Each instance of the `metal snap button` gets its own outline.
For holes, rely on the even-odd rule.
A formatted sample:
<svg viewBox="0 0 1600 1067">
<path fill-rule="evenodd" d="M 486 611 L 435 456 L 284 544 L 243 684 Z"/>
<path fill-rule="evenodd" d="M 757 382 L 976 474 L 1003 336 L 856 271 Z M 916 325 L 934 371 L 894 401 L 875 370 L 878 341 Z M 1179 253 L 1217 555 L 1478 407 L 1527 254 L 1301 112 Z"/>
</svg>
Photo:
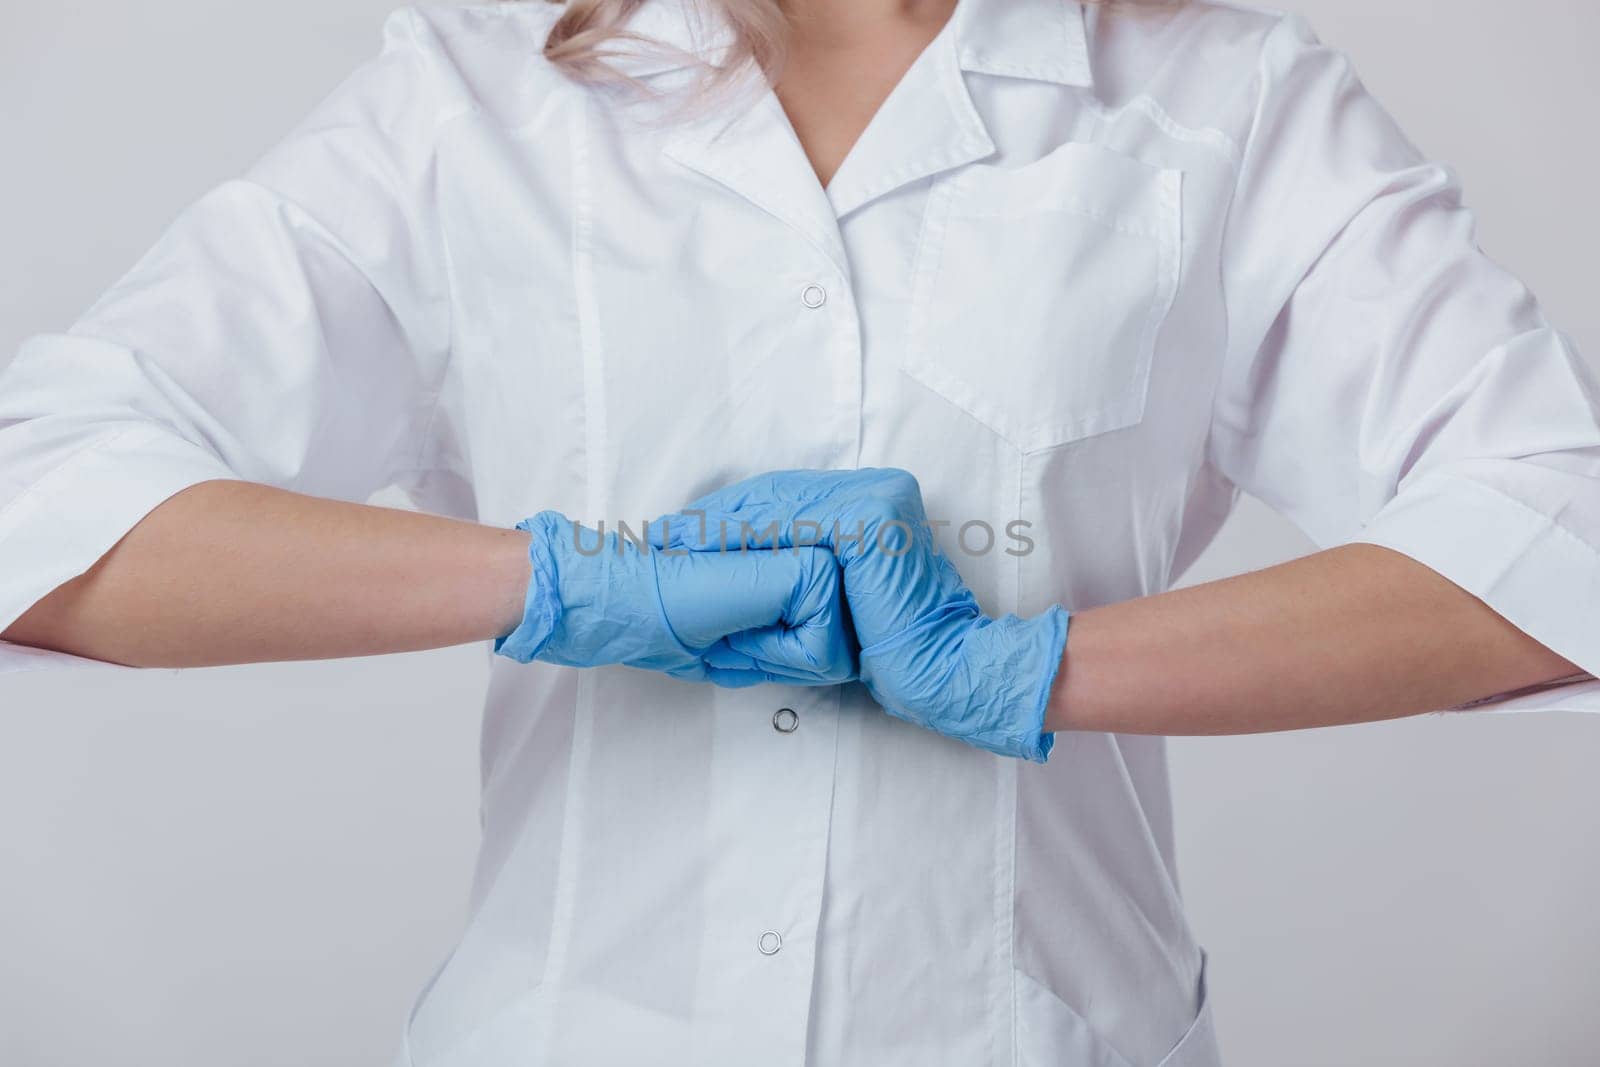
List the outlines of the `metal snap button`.
<svg viewBox="0 0 1600 1067">
<path fill-rule="evenodd" d="M 785 707 L 777 709 L 772 718 L 773 728 L 781 733 L 787 734 L 795 731 L 798 726 L 798 713 L 792 708 Z"/>
<path fill-rule="evenodd" d="M 806 307 L 813 309 L 819 308 L 826 302 L 826 292 L 819 284 L 809 284 L 802 290 L 801 298 Z"/>
<path fill-rule="evenodd" d="M 762 954 L 768 956 L 774 955 L 780 951 L 782 946 L 782 939 L 779 933 L 770 930 L 764 932 L 759 936 L 757 944 L 758 951 Z"/>
</svg>

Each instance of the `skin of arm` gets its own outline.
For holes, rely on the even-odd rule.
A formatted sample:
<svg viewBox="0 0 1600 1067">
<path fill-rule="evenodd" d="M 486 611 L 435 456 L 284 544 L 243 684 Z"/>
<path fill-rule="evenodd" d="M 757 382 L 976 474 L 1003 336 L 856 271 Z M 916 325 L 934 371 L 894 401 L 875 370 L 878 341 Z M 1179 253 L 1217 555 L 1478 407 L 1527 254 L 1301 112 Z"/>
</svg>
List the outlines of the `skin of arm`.
<svg viewBox="0 0 1600 1067">
<path fill-rule="evenodd" d="M 138 667 L 184 667 L 384 654 L 492 639 L 518 624 L 529 574 L 527 533 L 421 514 L 312 497 L 244 482 L 212 481 L 182 491 L 155 509 L 88 571 L 51 592 L 0 635 L 10 641 Z M 1077 612 L 1051 696 L 1046 729 L 1184 735 L 1262 732 L 1380 720 L 1436 710 L 1581 672 L 1430 568 L 1383 547 L 1354 543 L 1237 577 Z"/>
<path fill-rule="evenodd" d="M 1180 735 L 1211 735 L 1265 732 L 1374 721 L 1445 709 L 1490 696 L 1581 674 L 1581 670 L 1515 627 L 1487 605 L 1424 565 L 1398 552 L 1371 544 L 1350 544 L 1235 577 L 1082 611 L 1073 615 L 1063 660 L 1051 693 L 1045 729 Z"/>
<path fill-rule="evenodd" d="M 0 634 L 9 641 L 136 667 L 184 667 L 370 655 L 433 648 L 494 638 L 517 626 L 529 577 L 528 534 L 419 513 L 317 498 L 246 482 L 218 480 L 189 486 L 154 509 L 87 572 L 54 590 Z"/>
</svg>

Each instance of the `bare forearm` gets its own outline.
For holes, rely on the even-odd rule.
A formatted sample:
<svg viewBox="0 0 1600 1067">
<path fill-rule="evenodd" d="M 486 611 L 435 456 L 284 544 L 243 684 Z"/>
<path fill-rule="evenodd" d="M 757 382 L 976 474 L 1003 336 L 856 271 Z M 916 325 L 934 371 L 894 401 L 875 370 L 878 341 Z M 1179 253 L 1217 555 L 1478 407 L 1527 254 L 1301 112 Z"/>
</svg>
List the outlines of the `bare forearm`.
<svg viewBox="0 0 1600 1067">
<path fill-rule="evenodd" d="M 89 571 L 44 598 L 1 635 L 7 640 L 135 666 L 190 666 L 367 655 L 439 647 L 498 636 L 515 626 L 528 576 L 527 534 L 427 515 L 311 497 L 243 482 L 213 481 L 191 487 L 158 506 Z"/>
<path fill-rule="evenodd" d="M 1407 556 L 1372 545 L 1354 543 L 1245 575 L 1081 612 L 1071 620 L 1066 654 L 1052 694 L 1047 724 L 1053 730 L 1082 729 L 1131 733 L 1204 734 L 1263 732 L 1392 718 L 1445 708 L 1578 673 L 1578 668 L 1517 629 L 1478 599 Z"/>
</svg>

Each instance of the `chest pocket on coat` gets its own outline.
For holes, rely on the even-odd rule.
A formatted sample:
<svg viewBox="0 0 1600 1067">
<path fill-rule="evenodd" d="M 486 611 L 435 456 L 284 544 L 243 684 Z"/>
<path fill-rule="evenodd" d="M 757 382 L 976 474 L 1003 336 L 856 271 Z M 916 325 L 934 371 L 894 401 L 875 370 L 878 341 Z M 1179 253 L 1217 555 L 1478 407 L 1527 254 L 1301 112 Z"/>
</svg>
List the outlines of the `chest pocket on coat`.
<svg viewBox="0 0 1600 1067">
<path fill-rule="evenodd" d="M 908 374 L 1027 453 L 1135 424 L 1142 418 L 1156 337 L 1177 293 L 1181 238 L 1181 172 L 1153 166 L 1092 144 L 1070 143 L 1021 168 L 970 167 L 937 184 L 930 194 L 915 263 L 911 312 L 903 368 Z"/>
</svg>

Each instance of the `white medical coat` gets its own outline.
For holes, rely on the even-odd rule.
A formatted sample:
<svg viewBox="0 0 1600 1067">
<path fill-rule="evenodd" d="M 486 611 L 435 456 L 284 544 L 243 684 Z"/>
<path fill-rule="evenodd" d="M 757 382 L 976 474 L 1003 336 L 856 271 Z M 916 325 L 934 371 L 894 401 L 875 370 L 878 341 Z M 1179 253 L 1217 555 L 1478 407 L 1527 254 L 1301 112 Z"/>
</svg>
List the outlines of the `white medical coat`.
<svg viewBox="0 0 1600 1067">
<path fill-rule="evenodd" d="M 0 626 L 90 564 L 154 506 L 187 484 L 234 477 L 352 501 L 398 484 L 424 509 L 500 525 L 550 507 L 589 522 L 650 519 L 722 484 L 769 469 L 900 465 L 918 475 L 960 570 L 990 612 L 1083 608 L 1165 590 L 1212 538 L 1241 489 L 1263 498 L 1324 546 L 1369 540 L 1421 560 L 1584 668 L 1600 667 L 1600 386 L 1521 283 L 1481 254 L 1453 172 L 1425 159 L 1302 19 L 1207 1 L 1137 14 L 1057 0 L 967 0 L 898 86 L 824 190 L 772 95 L 759 87 L 678 116 L 563 78 L 539 53 L 558 8 L 538 3 L 406 7 L 387 21 L 382 47 L 261 160 L 188 207 L 135 266 L 67 330 L 30 337 L 0 381 Z M 880 713 L 861 687 L 721 690 L 622 668 L 586 670 L 494 662 L 483 737 L 483 843 L 465 936 L 417 1003 L 400 1060 L 418 1067 L 541 1065 L 1191 1067 L 1216 1063 L 1201 953 L 1179 900 L 1162 740 L 1089 733 L 1062 735 L 1045 766 L 998 758 Z M 721 30 L 664 0 L 648 0 L 637 28 L 691 51 L 717 52 Z M 694 77 L 681 58 L 643 53 L 622 65 L 669 94 Z M 1499 702 L 1500 706 L 1600 708 L 1593 681 Z M 7 646 L 10 668 L 49 667 L 70 658 Z"/>
</svg>

